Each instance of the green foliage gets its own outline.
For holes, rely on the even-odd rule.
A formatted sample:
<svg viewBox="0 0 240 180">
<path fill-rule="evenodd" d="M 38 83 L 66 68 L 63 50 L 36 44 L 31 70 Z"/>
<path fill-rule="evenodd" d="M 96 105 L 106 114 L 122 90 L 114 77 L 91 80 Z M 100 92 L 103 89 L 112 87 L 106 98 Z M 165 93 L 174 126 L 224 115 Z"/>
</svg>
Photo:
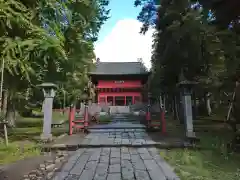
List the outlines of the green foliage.
<svg viewBox="0 0 240 180">
<path fill-rule="evenodd" d="M 66 1 L 58 0 L 38 0 L 34 1 L 26 0 L 0 0 L 0 24 L 0 31 L 1 65 L 4 60 L 4 89 L 8 90 L 9 98 L 15 105 L 19 103 L 21 107 L 29 101 L 34 102 L 42 100 L 42 93 L 36 89 L 36 85 L 45 82 L 52 82 L 61 86 L 61 91 L 64 89 L 68 94 L 72 94 L 72 100 L 81 93 L 89 80 L 87 76 L 88 71 L 93 68 L 94 50 L 94 43 L 97 39 L 98 33 L 102 24 L 107 20 L 109 11 L 105 8 L 108 4 L 108 0 L 97 0 L 93 1 L 89 0 L 81 1 L 70 0 Z"/>
<path fill-rule="evenodd" d="M 111 116 L 109 115 L 100 115 L 98 118 L 99 123 L 102 124 L 107 124 L 111 122 L 112 120 Z"/>
<path fill-rule="evenodd" d="M 153 93 L 157 95 L 161 91 L 166 91 L 170 93 L 176 91 L 176 84 L 180 81 L 180 77 L 183 76 L 189 80 L 194 80 L 199 82 L 203 88 L 210 90 L 226 87 L 226 78 L 229 83 L 229 79 L 239 71 L 239 57 L 240 53 L 239 44 L 240 36 L 237 30 L 239 26 L 239 17 L 240 13 L 236 5 L 234 8 L 231 3 L 226 1 L 207 1 L 203 0 L 199 1 L 191 1 L 185 0 L 181 1 L 173 0 L 160 0 L 160 6 L 156 9 L 149 5 L 149 0 L 137 0 L 135 3 L 136 6 L 142 6 L 142 10 L 137 18 L 144 23 L 141 32 L 145 33 L 151 25 L 155 29 L 152 60 L 152 70 L 151 85 Z M 239 2 L 232 0 L 233 4 L 237 5 Z M 221 7 L 226 7 L 226 11 Z M 157 19 L 154 17 L 157 13 Z M 211 11 L 211 16 L 208 15 Z"/>
<path fill-rule="evenodd" d="M 54 56 L 58 56 L 62 59 L 66 59 L 66 54 L 63 48 L 63 44 L 60 40 L 49 35 L 46 30 L 37 25 L 33 23 L 34 15 L 31 9 L 26 6 L 20 2 L 13 0 L 7 1 L 1 0 L 0 4 L 1 12 L 1 29 L 0 31 L 1 35 L 0 39 L 1 53 L 1 60 L 5 60 L 5 67 L 8 73 L 12 75 L 18 75 L 22 78 L 26 79 L 30 82 L 30 74 L 35 74 L 34 63 L 33 58 L 43 58 L 43 60 L 49 57 L 49 52 Z"/>
</svg>

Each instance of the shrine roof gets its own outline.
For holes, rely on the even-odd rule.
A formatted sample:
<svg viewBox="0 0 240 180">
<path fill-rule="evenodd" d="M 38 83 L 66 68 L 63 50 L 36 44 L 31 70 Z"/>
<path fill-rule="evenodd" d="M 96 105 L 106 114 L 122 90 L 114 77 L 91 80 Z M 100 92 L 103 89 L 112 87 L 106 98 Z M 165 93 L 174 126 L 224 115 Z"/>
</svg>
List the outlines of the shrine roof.
<svg viewBox="0 0 240 180">
<path fill-rule="evenodd" d="M 144 65 L 140 62 L 98 62 L 98 64 L 96 66 L 96 70 L 90 73 L 92 75 L 128 75 L 147 74 L 145 75 L 149 74 L 149 73 Z"/>
</svg>

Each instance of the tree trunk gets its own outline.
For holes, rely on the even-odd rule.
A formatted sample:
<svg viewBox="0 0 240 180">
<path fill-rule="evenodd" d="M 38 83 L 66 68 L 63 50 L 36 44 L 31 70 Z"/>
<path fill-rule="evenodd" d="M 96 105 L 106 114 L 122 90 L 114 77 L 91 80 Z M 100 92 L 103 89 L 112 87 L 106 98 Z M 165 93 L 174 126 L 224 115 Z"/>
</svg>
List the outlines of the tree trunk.
<svg viewBox="0 0 240 180">
<path fill-rule="evenodd" d="M 180 96 L 179 106 L 178 111 L 179 109 L 179 119 L 181 124 L 182 124 L 186 123 L 184 121 L 184 106 L 183 108 L 184 103 L 184 99 L 182 93 Z"/>
<path fill-rule="evenodd" d="M 211 104 L 210 95 L 210 94 L 208 91 L 206 94 L 206 101 L 207 115 L 210 116 L 212 112 Z"/>
<path fill-rule="evenodd" d="M 173 104 L 173 111 L 174 119 L 176 120 L 180 119 L 178 117 L 177 102 L 177 98 L 176 95 L 174 95 Z"/>
<path fill-rule="evenodd" d="M 198 112 L 196 111 L 198 110 L 196 98 L 196 94 L 194 91 L 193 96 L 193 119 L 197 119 Z"/>
<path fill-rule="evenodd" d="M 7 111 L 8 98 L 8 94 L 9 94 L 7 89 L 4 93 L 3 100 L 3 102 L 2 111 L 5 116 Z"/>
<path fill-rule="evenodd" d="M 8 122 L 9 126 L 14 127 L 16 126 L 16 110 L 13 98 L 13 95 L 11 94 L 9 94 L 8 102 L 7 106 L 6 119 Z"/>
</svg>

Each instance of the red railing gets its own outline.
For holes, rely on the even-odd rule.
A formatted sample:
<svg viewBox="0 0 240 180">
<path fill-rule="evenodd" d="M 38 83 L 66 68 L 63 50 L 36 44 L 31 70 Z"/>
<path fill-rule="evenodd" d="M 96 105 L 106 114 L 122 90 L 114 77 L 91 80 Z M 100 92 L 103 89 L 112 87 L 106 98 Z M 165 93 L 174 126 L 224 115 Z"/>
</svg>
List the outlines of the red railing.
<svg viewBox="0 0 240 180">
<path fill-rule="evenodd" d="M 162 134 L 166 134 L 166 126 L 165 111 L 163 107 L 162 107 L 159 113 L 156 112 L 156 119 L 151 117 L 153 116 L 151 115 L 153 115 L 150 109 L 151 108 L 147 108 L 146 117 L 145 116 L 146 120 L 147 126 L 149 128 L 158 127 L 160 128 L 161 126 L 161 130 Z"/>
<path fill-rule="evenodd" d="M 88 127 L 87 125 L 86 127 L 86 121 L 88 121 L 88 119 L 86 119 L 86 114 L 88 114 L 87 110 L 86 113 L 84 110 L 84 115 L 82 120 L 81 117 L 82 116 L 76 116 L 76 112 L 80 112 L 80 109 L 77 110 L 73 107 L 71 107 L 69 113 L 69 135 L 72 135 L 73 133 L 74 128 L 75 130 L 78 129 L 83 130 Z M 88 125 L 88 122 L 87 124 Z"/>
</svg>

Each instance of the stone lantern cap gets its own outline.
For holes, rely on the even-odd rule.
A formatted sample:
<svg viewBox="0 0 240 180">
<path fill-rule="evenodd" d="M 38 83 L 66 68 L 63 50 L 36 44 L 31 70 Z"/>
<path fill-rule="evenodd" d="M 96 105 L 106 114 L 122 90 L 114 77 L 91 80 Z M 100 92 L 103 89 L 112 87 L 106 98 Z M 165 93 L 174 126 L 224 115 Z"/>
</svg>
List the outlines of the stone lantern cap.
<svg viewBox="0 0 240 180">
<path fill-rule="evenodd" d="M 40 87 L 41 87 L 43 91 L 45 99 L 46 98 L 48 97 L 49 98 L 53 98 L 55 95 L 55 90 L 59 87 L 55 84 L 51 83 L 43 83 L 37 86 Z"/>
<path fill-rule="evenodd" d="M 189 88 L 194 86 L 198 83 L 194 81 L 184 80 L 180 82 L 177 84 L 177 87 L 184 87 L 182 88 L 186 87 L 190 87 Z"/>
<path fill-rule="evenodd" d="M 179 87 L 183 94 L 188 95 L 192 93 L 192 90 L 193 86 L 194 86 L 198 83 L 194 81 L 184 80 L 177 84 L 177 87 Z"/>
<path fill-rule="evenodd" d="M 47 82 L 45 83 L 43 83 L 36 86 L 40 87 L 44 89 L 57 89 L 58 87 L 56 84 Z"/>
</svg>

